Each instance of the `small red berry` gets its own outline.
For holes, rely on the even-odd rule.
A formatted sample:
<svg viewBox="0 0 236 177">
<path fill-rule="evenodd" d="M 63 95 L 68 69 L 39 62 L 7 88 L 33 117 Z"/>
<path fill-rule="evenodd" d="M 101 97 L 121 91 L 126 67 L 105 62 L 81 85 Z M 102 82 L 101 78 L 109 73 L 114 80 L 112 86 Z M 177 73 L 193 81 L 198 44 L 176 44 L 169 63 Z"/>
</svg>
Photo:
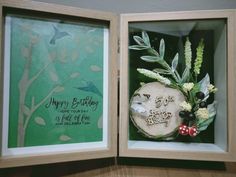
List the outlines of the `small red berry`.
<svg viewBox="0 0 236 177">
<path fill-rule="evenodd" d="M 179 128 L 179 134 L 184 135 L 188 135 L 189 134 L 189 130 L 188 126 L 184 125 L 180 125 Z"/>
<path fill-rule="evenodd" d="M 195 126 L 191 126 L 193 127 L 189 127 L 189 134 L 191 137 L 195 137 L 198 133 L 197 127 Z"/>
</svg>

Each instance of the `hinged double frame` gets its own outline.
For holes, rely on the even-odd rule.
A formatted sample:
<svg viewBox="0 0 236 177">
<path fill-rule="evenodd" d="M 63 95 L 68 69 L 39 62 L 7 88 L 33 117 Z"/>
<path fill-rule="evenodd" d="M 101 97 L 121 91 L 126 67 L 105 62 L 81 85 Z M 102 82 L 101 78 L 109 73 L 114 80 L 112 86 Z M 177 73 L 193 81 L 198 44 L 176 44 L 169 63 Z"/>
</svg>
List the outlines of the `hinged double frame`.
<svg viewBox="0 0 236 177">
<path fill-rule="evenodd" d="M 118 29 L 119 18 L 115 14 L 88 10 L 66 6 L 36 2 L 10 0 L 1 2 L 1 76 L 1 153 L 0 168 L 8 167 L 70 161 L 117 156 L 117 150 L 119 146 L 119 156 L 134 157 L 203 160 L 226 161 L 235 161 L 236 139 L 234 129 L 236 125 L 235 114 L 233 108 L 236 101 L 234 97 L 235 91 L 235 53 L 236 41 L 233 37 L 236 29 L 236 14 L 234 10 L 203 11 L 136 14 L 121 14 L 120 19 L 120 32 Z M 206 20 L 222 20 L 225 24 L 219 28 L 209 28 L 219 35 L 215 37 L 213 76 L 215 85 L 222 91 L 215 96 L 220 102 L 219 113 L 214 124 L 214 143 L 191 143 L 154 141 L 133 139 L 130 135 L 129 106 L 130 91 L 129 90 L 130 84 L 129 33 L 131 28 L 147 31 L 162 32 L 172 27 L 177 29 L 182 22 L 196 22 Z M 25 67 L 29 58 L 36 63 L 31 65 L 32 70 L 28 77 L 28 81 L 21 78 L 26 74 Z M 23 128 L 19 127 L 20 110 L 23 114 Z M 118 84 L 118 76 L 120 81 L 120 99 L 117 98 Z M 29 84 L 32 90 L 28 90 L 23 86 Z M 170 26 L 166 27 L 162 22 L 170 22 Z M 118 103 L 120 112 L 118 121 L 117 107 Z M 81 99 L 89 99 L 83 105 Z M 204 25 L 200 25 L 199 30 L 204 30 Z M 20 101 L 23 92 L 26 98 Z M 118 71 L 118 51 L 120 67 Z M 117 143 L 117 134 L 119 134 L 119 145 Z M 35 46 L 34 50 L 30 50 L 30 46 Z M 24 80 L 24 84 L 20 85 L 20 80 Z M 42 78 L 34 77 L 42 74 Z M 186 30 L 184 24 L 182 30 Z M 77 103 L 82 107 L 76 107 Z M 119 133 L 116 126 L 119 125 Z M 24 129 L 23 134 L 20 129 Z"/>
</svg>

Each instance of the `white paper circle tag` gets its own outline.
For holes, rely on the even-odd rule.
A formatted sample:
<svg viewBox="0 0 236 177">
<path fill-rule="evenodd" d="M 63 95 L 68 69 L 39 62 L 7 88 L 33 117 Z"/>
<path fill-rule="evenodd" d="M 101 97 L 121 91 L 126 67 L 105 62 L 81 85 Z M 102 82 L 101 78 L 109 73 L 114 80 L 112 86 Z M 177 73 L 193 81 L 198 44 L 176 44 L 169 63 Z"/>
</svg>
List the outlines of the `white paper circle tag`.
<svg viewBox="0 0 236 177">
<path fill-rule="evenodd" d="M 144 85 L 135 92 L 131 99 L 130 104 L 130 116 L 132 121 L 137 128 L 146 136 L 150 138 L 167 138 L 174 134 L 178 128 L 182 121 L 183 120 L 179 117 L 180 105 L 185 99 L 184 95 L 179 90 L 167 87 L 163 85 L 158 82 L 153 82 Z"/>
</svg>

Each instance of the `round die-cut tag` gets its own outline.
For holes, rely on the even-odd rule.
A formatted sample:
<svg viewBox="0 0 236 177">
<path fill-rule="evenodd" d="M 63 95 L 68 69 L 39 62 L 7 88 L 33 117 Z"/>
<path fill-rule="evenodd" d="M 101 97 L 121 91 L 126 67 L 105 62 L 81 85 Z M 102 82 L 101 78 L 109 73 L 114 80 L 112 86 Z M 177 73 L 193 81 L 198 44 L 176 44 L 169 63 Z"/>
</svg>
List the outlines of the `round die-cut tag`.
<svg viewBox="0 0 236 177">
<path fill-rule="evenodd" d="M 130 104 L 130 115 L 131 119 L 134 124 L 139 130 L 141 132 L 146 136 L 150 138 L 167 138 L 174 134 L 183 120 L 179 117 L 180 105 L 185 99 L 184 95 L 179 90 L 164 86 L 158 82 L 153 82 L 143 85 L 140 89 L 136 90 L 131 99 Z"/>
</svg>

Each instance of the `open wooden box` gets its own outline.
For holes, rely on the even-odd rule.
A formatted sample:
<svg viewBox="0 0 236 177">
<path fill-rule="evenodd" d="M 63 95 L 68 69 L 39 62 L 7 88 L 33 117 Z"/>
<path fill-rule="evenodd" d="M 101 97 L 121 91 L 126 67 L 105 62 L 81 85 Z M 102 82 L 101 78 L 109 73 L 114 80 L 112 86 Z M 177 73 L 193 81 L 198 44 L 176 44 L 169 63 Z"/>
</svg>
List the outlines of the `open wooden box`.
<svg viewBox="0 0 236 177">
<path fill-rule="evenodd" d="M 234 153 L 235 145 L 234 129 L 235 123 L 233 119 L 234 115 L 233 106 L 234 98 L 233 94 L 235 89 L 234 78 L 235 74 L 234 71 L 235 43 L 234 34 L 235 22 L 234 11 L 199 11 L 197 12 L 182 12 L 162 13 L 140 14 L 126 14 L 121 16 L 121 69 L 121 74 L 120 78 L 121 82 L 121 93 L 120 104 L 121 102 L 120 128 L 120 156 L 127 156 L 157 158 L 155 157 L 164 158 L 190 159 L 203 160 L 231 160 L 235 159 Z M 133 29 L 138 30 L 142 30 L 171 35 L 188 35 L 193 28 L 197 31 L 206 30 L 213 31 L 214 44 L 213 61 L 209 60 L 207 64 L 211 65 L 214 62 L 213 71 L 213 76 L 215 84 L 222 92 L 217 92 L 214 99 L 219 100 L 217 109 L 217 115 L 214 124 L 214 141 L 211 143 L 197 143 L 191 142 L 187 143 L 179 142 L 160 142 L 134 139 L 130 138 L 129 125 L 129 102 L 128 98 L 130 97 L 128 92 L 130 84 L 128 79 L 130 74 L 129 70 L 132 66 L 129 62 L 129 54 L 128 50 L 129 40 L 129 34 Z M 225 21 L 223 25 L 217 24 L 220 19 Z"/>
<path fill-rule="evenodd" d="M 234 129 L 236 126 L 235 113 L 233 109 L 236 102 L 234 97 L 235 91 L 235 46 L 236 12 L 232 10 L 203 11 L 139 14 L 122 14 L 119 19 L 117 15 L 104 12 L 100 12 L 59 5 L 26 1 L 7 0 L 1 2 L 1 105 L 1 154 L 0 167 L 7 167 L 70 161 L 117 156 L 174 159 L 204 160 L 217 161 L 236 161 L 236 138 Z M 142 138 L 132 138 L 131 126 L 129 111 L 129 99 L 132 94 L 130 90 L 131 84 L 134 74 L 130 74 L 130 64 L 129 49 L 131 32 L 138 33 L 145 31 L 151 34 L 161 33 L 174 36 L 182 33 L 187 34 L 192 29 L 199 31 L 210 31 L 212 52 L 210 61 L 214 64 L 207 63 L 211 71 L 214 83 L 219 90 L 214 96 L 218 102 L 217 115 L 211 131 L 213 135 L 208 143 L 165 141 L 144 139 L 138 134 Z M 26 144 L 9 143 L 11 139 L 16 139 L 17 134 L 16 121 L 14 125 L 13 114 L 22 108 L 15 109 L 12 105 L 20 103 L 13 98 L 15 92 L 20 92 L 15 84 L 17 76 L 22 74 L 20 69 L 15 69 L 22 64 L 16 57 L 28 58 L 30 51 L 25 49 L 27 43 L 22 44 L 23 48 L 19 47 L 20 51 L 14 56 L 12 51 L 18 50 L 18 44 L 14 38 L 14 23 L 10 21 L 15 17 L 21 20 L 22 29 L 26 31 L 30 28 L 26 20 L 32 20 L 40 32 L 44 31 L 45 35 L 38 44 L 42 47 L 38 47 L 39 53 L 44 53 L 42 46 L 46 45 L 49 51 L 56 49 L 56 56 L 60 61 L 53 73 L 49 70 L 49 75 L 45 77 L 46 87 L 54 89 L 56 98 L 72 99 L 75 93 L 75 84 L 90 80 L 95 82 L 98 89 L 85 87 L 79 87 L 80 92 L 74 97 L 87 96 L 101 101 L 98 112 L 85 110 L 91 119 L 89 124 L 97 126 L 82 126 L 86 129 L 81 129 L 80 124 L 67 127 L 71 120 L 66 119 L 64 124 L 52 123 L 58 113 L 53 112 L 48 116 L 40 117 L 41 113 L 48 111 L 42 108 L 37 112 L 33 109 L 37 102 L 36 96 L 42 92 L 34 88 L 29 94 L 31 102 L 22 103 L 28 108 L 24 108 L 26 120 L 31 122 L 33 128 L 28 129 L 28 139 Z M 71 82 L 62 88 L 57 85 L 49 84 L 49 78 L 55 82 L 61 79 L 66 72 L 72 78 L 79 79 Z M 44 140 L 53 135 L 58 136 L 61 141 L 44 142 L 31 140 L 40 137 L 35 135 L 35 131 L 41 131 Z M 70 45 L 75 50 L 81 50 L 78 54 L 84 57 L 79 57 L 71 51 L 67 52 L 65 57 L 61 60 L 63 48 L 70 49 Z M 52 131 L 57 126 L 61 126 L 63 130 L 52 134 L 44 126 L 50 122 Z M 68 33 L 55 28 L 69 29 L 70 25 L 75 25 Z M 120 99 L 117 98 L 118 84 L 118 76 L 120 81 Z M 52 99 L 51 95 L 45 99 L 44 108 Z M 46 57 L 42 54 L 35 58 L 40 62 L 45 62 L 41 59 Z M 60 32 L 60 36 L 47 37 L 54 32 Z M 80 37 L 76 46 L 74 42 L 76 34 Z M 116 110 L 118 102 L 120 107 L 119 117 Z M 62 47 L 55 45 L 64 39 Z M 49 29 L 45 30 L 43 25 L 49 23 Z M 36 39 L 31 37 L 31 43 L 38 43 Z M 102 121 L 96 116 L 102 112 Z M 79 31 L 72 34 L 73 29 L 83 29 Z M 17 40 L 20 32 L 15 29 L 16 36 Z M 75 137 L 65 134 L 72 131 Z M 89 42 L 97 45 L 87 47 Z M 66 69 L 68 58 L 71 63 Z M 27 116 L 33 116 L 32 120 L 28 120 Z M 76 134 L 77 130 L 86 133 Z M 49 54 L 48 61 L 54 56 Z M 117 27 L 120 19 L 120 31 Z M 73 89 L 68 92 L 60 92 L 69 89 Z M 89 58 L 97 64 L 90 63 Z M 119 134 L 119 144 L 116 142 Z M 22 33 L 23 37 L 29 33 Z M 91 72 L 87 73 L 86 67 Z M 69 100 L 68 105 L 73 104 Z M 83 61 L 88 64 L 82 65 Z M 30 127 L 26 123 L 26 128 Z M 117 68 L 119 62 L 120 68 Z M 67 71 L 75 71 L 71 73 Z"/>
</svg>

